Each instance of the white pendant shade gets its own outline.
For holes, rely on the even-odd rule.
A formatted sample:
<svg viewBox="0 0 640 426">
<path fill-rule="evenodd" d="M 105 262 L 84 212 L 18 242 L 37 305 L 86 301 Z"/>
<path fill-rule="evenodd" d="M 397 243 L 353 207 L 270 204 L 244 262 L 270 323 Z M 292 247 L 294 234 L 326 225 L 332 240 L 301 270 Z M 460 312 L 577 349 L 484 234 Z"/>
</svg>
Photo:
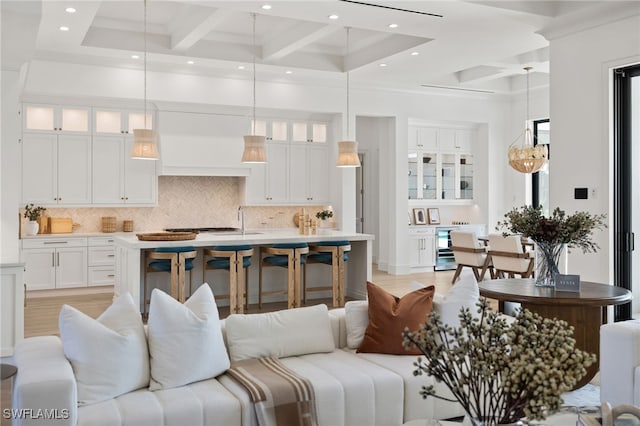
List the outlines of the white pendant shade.
<svg viewBox="0 0 640 426">
<path fill-rule="evenodd" d="M 159 160 L 158 135 L 156 131 L 148 129 L 134 129 L 134 141 L 131 156 L 132 159 Z"/>
<path fill-rule="evenodd" d="M 244 150 L 241 161 L 244 163 L 266 163 L 265 138 L 264 136 L 252 135 L 244 135 Z"/>
<path fill-rule="evenodd" d="M 337 167 L 360 167 L 361 165 L 358 155 L 357 150 L 357 141 L 339 141 L 338 144 L 338 156 L 336 164 Z"/>
</svg>

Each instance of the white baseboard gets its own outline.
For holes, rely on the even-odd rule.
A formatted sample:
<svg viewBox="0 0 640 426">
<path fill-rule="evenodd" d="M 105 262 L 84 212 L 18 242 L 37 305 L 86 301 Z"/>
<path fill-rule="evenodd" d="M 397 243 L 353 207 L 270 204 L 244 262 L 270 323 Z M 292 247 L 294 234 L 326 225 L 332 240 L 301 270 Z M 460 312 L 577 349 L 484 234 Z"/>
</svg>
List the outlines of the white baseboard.
<svg viewBox="0 0 640 426">
<path fill-rule="evenodd" d="M 94 294 L 107 293 L 114 293 L 114 286 L 97 286 L 95 287 L 84 287 L 72 288 L 58 289 L 36 290 L 31 290 L 26 292 L 26 299 L 33 298 L 53 297 L 62 296 L 70 296 Z"/>
</svg>

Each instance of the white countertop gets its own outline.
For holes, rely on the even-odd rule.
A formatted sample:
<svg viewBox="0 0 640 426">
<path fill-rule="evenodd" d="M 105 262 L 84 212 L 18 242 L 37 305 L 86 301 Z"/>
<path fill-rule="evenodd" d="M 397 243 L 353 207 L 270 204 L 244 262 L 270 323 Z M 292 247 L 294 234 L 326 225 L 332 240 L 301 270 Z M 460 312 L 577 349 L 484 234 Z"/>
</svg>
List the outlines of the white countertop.
<svg viewBox="0 0 640 426">
<path fill-rule="evenodd" d="M 112 234 L 117 245 L 130 248 L 145 249 L 161 247 L 193 246 L 198 247 L 216 245 L 230 245 L 239 244 L 260 245 L 277 243 L 298 242 L 336 241 L 340 240 L 359 241 L 374 240 L 374 235 L 326 229 L 318 229 L 316 234 L 304 235 L 299 234 L 297 228 L 283 228 L 279 229 L 269 229 L 247 230 L 245 234 L 213 233 L 204 232 L 197 235 L 195 240 L 163 241 L 140 241 L 135 233 L 122 233 Z"/>
</svg>

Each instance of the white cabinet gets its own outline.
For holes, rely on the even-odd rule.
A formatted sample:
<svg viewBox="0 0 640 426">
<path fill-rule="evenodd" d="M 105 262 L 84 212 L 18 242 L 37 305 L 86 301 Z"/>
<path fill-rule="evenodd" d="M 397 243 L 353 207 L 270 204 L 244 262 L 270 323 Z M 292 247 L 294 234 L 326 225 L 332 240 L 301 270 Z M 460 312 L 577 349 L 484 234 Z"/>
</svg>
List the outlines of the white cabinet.
<svg viewBox="0 0 640 426">
<path fill-rule="evenodd" d="M 290 194 L 289 201 L 295 203 L 303 204 L 307 203 L 322 204 L 327 203 L 329 198 L 328 167 L 328 150 L 326 145 L 315 146 L 315 144 L 302 144 L 298 145 L 293 145 L 289 148 L 291 153 L 290 160 L 290 178 L 289 182 Z"/>
<path fill-rule="evenodd" d="M 49 133 L 53 132 L 76 133 L 89 134 L 91 130 L 90 125 L 90 108 L 81 106 L 66 106 L 42 104 L 23 104 L 23 129 L 27 131 Z"/>
<path fill-rule="evenodd" d="M 412 269 L 413 272 L 426 271 L 433 271 L 433 267 L 435 266 L 435 229 L 431 227 L 426 227 L 422 228 L 410 228 L 409 235 L 409 265 Z"/>
<path fill-rule="evenodd" d="M 155 161 L 131 159 L 130 155 L 133 143 L 133 136 L 94 136 L 93 140 L 92 161 L 93 176 L 92 183 L 92 204 L 122 204 L 155 205 L 157 200 L 157 178 Z"/>
<path fill-rule="evenodd" d="M 91 137 L 87 135 L 78 135 L 47 133 L 30 133 L 24 133 L 22 140 L 22 203 L 32 203 L 46 206 L 55 205 L 74 205 L 91 203 Z"/>
<path fill-rule="evenodd" d="M 115 285 L 115 249 L 113 237 L 90 237 L 88 240 L 88 267 L 87 271 L 88 279 L 87 286 L 96 286 Z"/>
<path fill-rule="evenodd" d="M 256 120 L 256 134 L 266 136 L 267 163 L 253 165 L 246 181 L 246 203 L 250 205 L 271 204 L 327 204 L 329 199 L 329 185 L 327 177 L 329 172 L 329 151 L 327 141 L 327 124 L 318 122 L 274 120 Z M 280 141 L 285 136 L 287 141 Z"/>
<path fill-rule="evenodd" d="M 408 157 L 408 199 L 423 199 L 434 200 L 438 199 L 439 170 L 439 157 L 437 153 L 433 152 L 426 152 L 420 150 L 416 151 L 410 151 Z"/>
<path fill-rule="evenodd" d="M 302 142 L 323 143 L 327 143 L 327 129 L 328 127 L 326 123 L 320 122 L 292 121 L 291 128 L 292 133 L 291 138 L 291 142 Z"/>
<path fill-rule="evenodd" d="M 286 204 L 289 200 L 289 147 L 287 143 L 271 142 L 266 142 L 267 163 L 263 164 L 254 164 L 251 168 L 251 175 L 247 177 L 246 198 L 247 204 Z"/>
<path fill-rule="evenodd" d="M 94 108 L 94 124 L 93 133 L 99 135 L 133 134 L 133 129 L 154 129 L 153 115 L 150 111 L 146 113 L 146 122 L 144 111 L 135 111 L 115 109 L 98 108 Z"/>
<path fill-rule="evenodd" d="M 22 241 L 22 260 L 25 264 L 25 282 L 28 290 L 34 290 L 58 288 L 83 287 L 87 286 L 87 238 L 40 238 L 38 239 L 27 239 Z"/>
</svg>

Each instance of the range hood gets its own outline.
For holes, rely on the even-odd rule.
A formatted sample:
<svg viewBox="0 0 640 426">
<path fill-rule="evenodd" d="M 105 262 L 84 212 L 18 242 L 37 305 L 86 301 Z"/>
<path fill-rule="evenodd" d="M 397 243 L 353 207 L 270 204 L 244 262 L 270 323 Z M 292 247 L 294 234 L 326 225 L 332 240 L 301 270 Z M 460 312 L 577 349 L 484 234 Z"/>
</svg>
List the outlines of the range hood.
<svg viewBox="0 0 640 426">
<path fill-rule="evenodd" d="M 248 120 L 245 116 L 190 112 L 159 111 L 159 121 L 160 154 L 159 175 L 170 176 L 249 176 L 251 172 L 251 166 L 241 162 L 243 147 L 243 137 L 249 127 Z"/>
</svg>

